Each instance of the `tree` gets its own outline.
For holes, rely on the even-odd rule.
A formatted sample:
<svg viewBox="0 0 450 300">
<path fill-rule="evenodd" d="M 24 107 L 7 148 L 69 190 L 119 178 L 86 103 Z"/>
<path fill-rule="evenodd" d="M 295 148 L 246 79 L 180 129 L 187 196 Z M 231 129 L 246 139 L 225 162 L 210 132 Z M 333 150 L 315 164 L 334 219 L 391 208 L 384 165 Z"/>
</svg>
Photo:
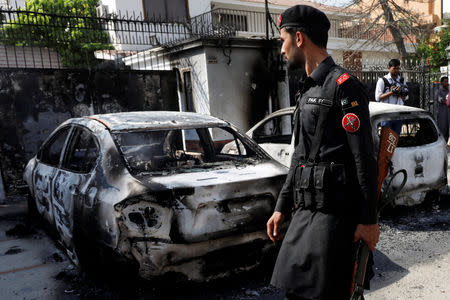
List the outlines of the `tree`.
<svg viewBox="0 0 450 300">
<path fill-rule="evenodd" d="M 63 65 L 70 68 L 76 68 L 94 66 L 99 62 L 94 55 L 94 50 L 101 50 L 114 49 L 109 42 L 109 36 L 102 28 L 99 18 L 96 17 L 96 7 L 99 0 L 26 0 L 25 8 L 18 8 L 15 13 L 16 17 L 9 19 L 0 31 L 0 41 L 7 44 L 18 46 L 34 46 L 51 48 L 55 50 L 61 58 Z"/>
<path fill-rule="evenodd" d="M 418 47 L 416 54 L 416 58 L 425 58 L 428 65 L 431 67 L 432 71 L 439 71 L 439 66 L 446 66 L 448 62 L 447 63 L 446 49 L 450 44 L 450 22 L 448 22 L 447 27 L 444 27 L 438 34 L 422 39 Z"/>
<path fill-rule="evenodd" d="M 420 37 L 430 32 L 433 24 L 424 24 L 421 18 L 421 15 L 408 8 L 401 5 L 400 1 L 388 0 L 352 0 L 344 9 L 345 12 L 352 11 L 352 15 L 347 20 L 349 29 L 353 27 L 357 26 L 355 40 L 363 40 L 367 41 L 362 45 L 373 44 L 395 44 L 396 47 L 402 59 L 407 59 L 409 56 L 405 45 L 405 41 L 410 41 L 414 46 Z M 411 2 L 420 2 L 424 3 L 432 0 L 411 0 Z M 355 33 L 355 29 L 351 32 Z"/>
</svg>

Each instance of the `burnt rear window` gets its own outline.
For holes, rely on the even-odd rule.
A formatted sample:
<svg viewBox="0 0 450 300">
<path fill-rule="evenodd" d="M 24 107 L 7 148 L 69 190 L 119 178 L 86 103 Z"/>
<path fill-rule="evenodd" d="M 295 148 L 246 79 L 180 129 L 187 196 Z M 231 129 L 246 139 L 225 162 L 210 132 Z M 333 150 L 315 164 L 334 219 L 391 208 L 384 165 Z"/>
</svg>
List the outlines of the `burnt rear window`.
<svg viewBox="0 0 450 300">
<path fill-rule="evenodd" d="M 391 121 L 395 121 L 401 129 L 398 143 L 397 147 L 412 147 L 424 145 L 432 143 L 438 141 L 438 132 L 433 122 L 428 118 L 412 118 L 414 119 L 409 119 L 389 120 Z M 377 127 L 379 137 L 381 130 L 381 121 Z"/>
</svg>

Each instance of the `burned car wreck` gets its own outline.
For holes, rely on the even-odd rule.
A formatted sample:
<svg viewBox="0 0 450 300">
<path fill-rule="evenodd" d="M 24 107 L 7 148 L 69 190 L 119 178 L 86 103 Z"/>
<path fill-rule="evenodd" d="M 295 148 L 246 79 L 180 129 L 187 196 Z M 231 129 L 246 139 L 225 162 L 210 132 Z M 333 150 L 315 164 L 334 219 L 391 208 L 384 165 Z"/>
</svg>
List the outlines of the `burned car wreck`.
<svg viewBox="0 0 450 300">
<path fill-rule="evenodd" d="M 191 280 L 202 281 L 224 276 L 231 273 L 245 270 L 257 265 L 264 251 L 271 247 L 265 229 L 265 223 L 272 213 L 278 193 L 285 179 L 287 168 L 270 158 L 258 145 L 227 122 L 200 113 L 160 112 L 135 112 L 99 115 L 70 119 L 59 126 L 43 144 L 35 157 L 30 160 L 25 169 L 24 178 L 30 189 L 30 208 L 35 210 L 55 228 L 71 259 L 76 263 L 87 250 L 90 255 L 95 255 L 94 245 L 107 248 L 120 258 L 138 266 L 140 276 L 149 279 L 170 273 L 182 274 Z M 222 146 L 233 142 L 235 146 L 229 152 Z"/>
<path fill-rule="evenodd" d="M 398 144 L 392 159 L 392 168 L 386 181 L 390 180 L 390 176 L 399 170 L 404 169 L 407 174 L 407 182 L 392 204 L 410 206 L 423 202 L 427 193 L 438 191 L 447 186 L 447 145 L 434 120 L 429 112 L 419 108 L 374 102 L 369 102 L 369 109 L 372 128 L 372 135 L 374 140 L 375 154 L 378 151 L 382 121 L 397 121 L 402 123 Z M 293 152 L 292 127 L 293 115 L 295 107 L 288 107 L 272 113 L 252 127 L 246 134 L 254 140 L 271 156 L 284 165 L 289 166 Z M 398 176 L 392 180 L 392 186 L 395 190 L 401 185 L 402 177 Z"/>
</svg>

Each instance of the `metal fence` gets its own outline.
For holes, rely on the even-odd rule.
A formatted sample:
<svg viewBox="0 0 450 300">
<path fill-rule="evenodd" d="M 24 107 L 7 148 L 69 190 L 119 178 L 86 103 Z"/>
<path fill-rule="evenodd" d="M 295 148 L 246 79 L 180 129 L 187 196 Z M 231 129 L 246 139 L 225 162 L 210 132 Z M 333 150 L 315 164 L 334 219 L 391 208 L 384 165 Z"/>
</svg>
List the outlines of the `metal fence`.
<svg viewBox="0 0 450 300">
<path fill-rule="evenodd" d="M 430 69 L 423 61 L 403 61 L 402 64 L 401 74 L 408 86 L 409 94 L 408 100 L 406 101 L 406 105 L 423 108 L 428 110 L 432 99 L 432 95 L 430 89 L 431 84 Z M 352 74 L 358 77 L 361 81 L 365 83 L 369 91 L 370 97 L 374 99 L 375 89 L 377 81 L 388 73 L 387 64 L 388 63 L 380 65 L 362 65 L 357 68 L 350 66 L 345 66 L 350 70 Z"/>
<path fill-rule="evenodd" d="M 417 107 L 430 111 L 436 118 L 436 113 L 434 100 L 437 86 L 436 79 L 439 76 L 431 72 L 429 66 L 420 61 L 409 61 L 402 64 L 401 76 L 404 78 L 407 85 L 409 93 L 407 102 L 405 100 L 405 105 Z M 338 64 L 343 65 L 352 74 L 357 77 L 360 81 L 364 83 L 367 88 L 369 95 L 371 101 L 375 101 L 375 89 L 378 80 L 389 72 L 387 68 L 387 63 L 366 65 L 362 64 L 346 66 L 342 61 L 337 61 Z M 294 90 L 290 90 L 291 98 L 291 104 L 295 104 L 295 99 L 292 98 L 295 92 L 299 87 L 298 82 L 304 74 L 291 72 L 289 75 L 290 85 Z"/>
<path fill-rule="evenodd" d="M 59 13 L 53 13 L 29 7 L 23 8 L 0 7 L 0 68 L 90 68 L 96 66 L 103 60 L 107 60 L 119 62 L 125 57 L 131 56 L 144 51 L 161 47 L 169 47 L 186 40 L 212 38 L 226 38 L 235 36 L 236 30 L 244 26 L 243 19 L 236 19 L 225 11 L 216 10 L 194 17 L 189 20 L 171 21 L 158 20 L 154 18 L 150 19 L 142 15 L 119 14 L 111 14 L 99 16 L 89 16 L 82 11 Z M 154 66 L 165 66 L 168 62 L 168 56 L 164 55 L 147 55 L 146 64 Z"/>
</svg>

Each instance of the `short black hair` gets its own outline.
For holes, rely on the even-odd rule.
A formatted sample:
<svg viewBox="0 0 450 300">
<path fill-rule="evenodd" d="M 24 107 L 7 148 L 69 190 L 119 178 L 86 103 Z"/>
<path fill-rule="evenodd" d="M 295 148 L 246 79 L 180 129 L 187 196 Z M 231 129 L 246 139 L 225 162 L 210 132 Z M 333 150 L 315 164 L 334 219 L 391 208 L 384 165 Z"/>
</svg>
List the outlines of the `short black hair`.
<svg viewBox="0 0 450 300">
<path fill-rule="evenodd" d="M 314 44 L 318 46 L 326 49 L 328 40 L 328 33 L 326 32 L 315 31 L 314 33 L 310 32 L 307 31 L 311 31 L 305 28 L 299 27 L 291 27 L 287 26 L 283 28 L 292 36 L 294 36 L 297 31 L 304 33 Z"/>
<path fill-rule="evenodd" d="M 391 59 L 388 64 L 388 66 L 389 68 L 394 67 L 396 67 L 400 65 L 400 60 L 396 59 Z"/>
<path fill-rule="evenodd" d="M 441 84 L 446 78 L 448 81 L 448 76 L 445 76 L 441 77 L 441 81 L 440 79 Z"/>
</svg>

